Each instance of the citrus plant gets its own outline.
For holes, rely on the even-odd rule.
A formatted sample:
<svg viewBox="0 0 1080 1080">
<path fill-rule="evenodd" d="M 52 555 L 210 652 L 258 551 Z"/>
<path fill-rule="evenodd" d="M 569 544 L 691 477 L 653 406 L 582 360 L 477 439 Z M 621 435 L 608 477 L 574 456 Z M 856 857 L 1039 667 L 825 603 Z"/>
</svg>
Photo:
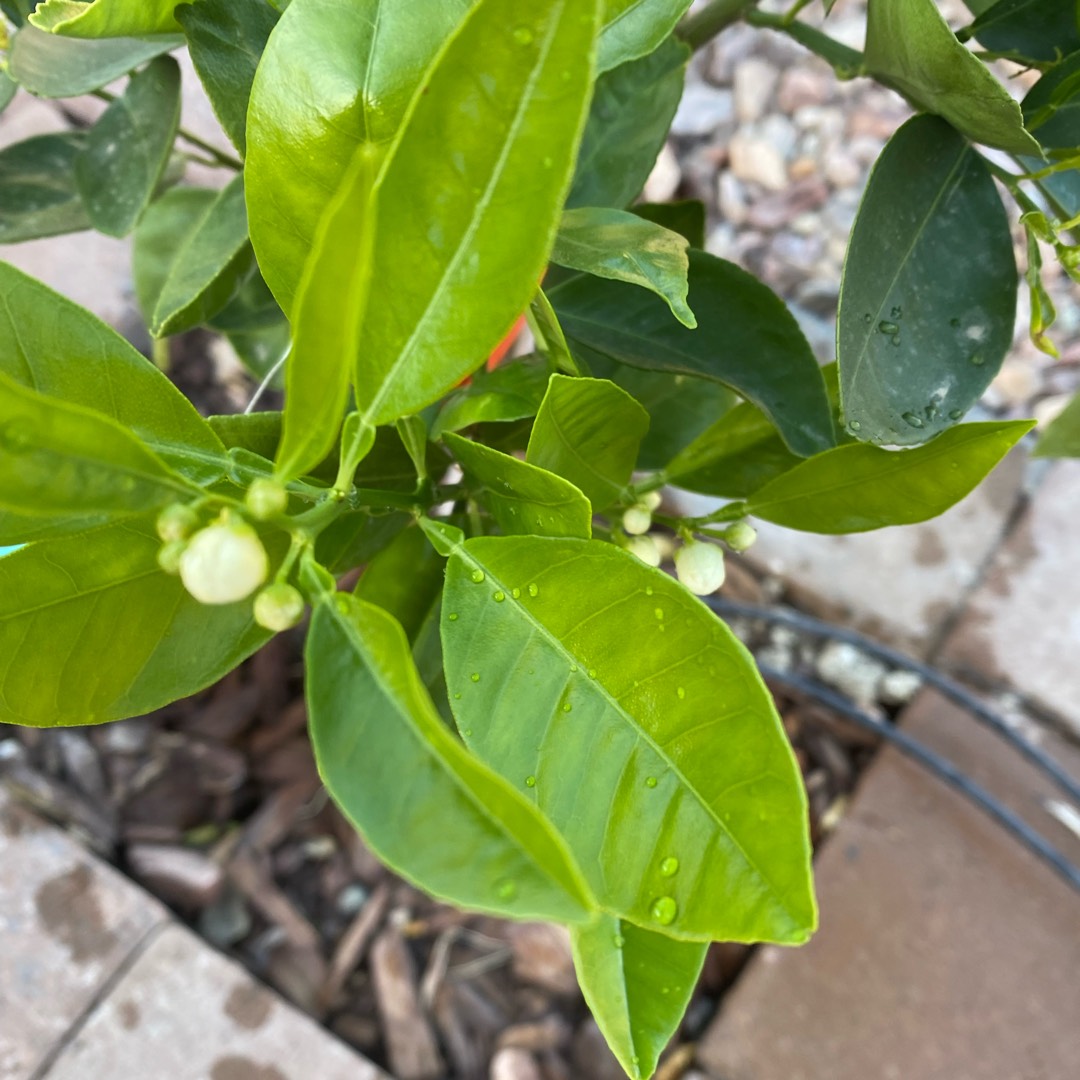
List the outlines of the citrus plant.
<svg viewBox="0 0 1080 1080">
<path fill-rule="evenodd" d="M 723 583 L 724 552 L 752 545 L 754 518 L 816 533 L 847 533 L 927 520 L 966 496 L 1032 425 L 965 421 L 1010 347 L 1019 280 L 1001 188 L 1019 202 L 1030 237 L 1034 337 L 1047 348 L 1052 309 L 1038 270 L 1047 243 L 1073 272 L 1080 197 L 1080 40 L 1074 0 L 971 2 L 978 18 L 956 35 L 930 0 L 869 0 L 867 49 L 859 54 L 798 19 L 720 0 L 687 17 L 688 0 L 195 0 L 2 0 L 8 28 L 0 97 L 96 95 L 109 103 L 90 129 L 39 136 L 0 151 L 0 243 L 91 229 L 133 238 L 137 298 L 156 339 L 204 325 L 225 335 L 260 376 L 284 364 L 285 411 L 203 419 L 157 367 L 91 315 L 6 264 L 0 264 L 0 544 L 26 546 L 0 561 L 0 721 L 41 727 L 101 723 L 148 712 L 209 685 L 310 612 L 305 665 L 311 735 L 327 790 L 385 863 L 430 894 L 477 911 L 567 924 L 583 993 L 628 1075 L 648 1077 L 681 1018 L 711 940 L 802 944 L 816 927 L 804 789 L 774 705 L 746 650 L 698 598 Z M 881 154 L 854 226 L 841 290 L 836 363 L 822 370 L 783 301 L 747 272 L 704 251 L 701 204 L 635 205 L 670 127 L 691 52 L 737 18 L 795 37 L 847 77 L 870 76 L 903 94 L 917 110 Z M 181 68 L 172 54 L 185 47 L 235 152 L 218 149 L 179 127 Z M 719 498 L 717 512 L 692 520 L 664 516 L 657 491 L 668 483 Z M 1000 54 L 1044 72 L 1020 107 L 984 63 Z M 677 580 L 662 571 L 656 524 L 675 537 Z M 184 183 L 189 161 L 221 169 L 222 187 Z M 535 348 L 501 359 L 524 312 Z M 338 580 L 364 566 L 352 592 Z"/>
</svg>

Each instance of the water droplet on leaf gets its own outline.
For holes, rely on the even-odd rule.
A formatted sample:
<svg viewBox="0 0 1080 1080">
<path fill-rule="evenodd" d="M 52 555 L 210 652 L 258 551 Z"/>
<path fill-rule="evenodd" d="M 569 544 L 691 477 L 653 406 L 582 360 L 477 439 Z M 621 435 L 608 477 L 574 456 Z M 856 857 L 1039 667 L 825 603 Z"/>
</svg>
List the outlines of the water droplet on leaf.
<svg viewBox="0 0 1080 1080">
<path fill-rule="evenodd" d="M 536 779 L 535 775 L 531 775 L 526 778 L 525 783 L 527 787 L 532 788 L 536 786 Z"/>
<path fill-rule="evenodd" d="M 679 699 L 685 699 L 686 692 L 684 687 L 679 686 L 676 691 Z"/>
<path fill-rule="evenodd" d="M 506 901 L 514 899 L 517 895 L 518 889 L 516 883 L 509 879 L 502 879 L 495 885 L 496 894 L 499 899 Z"/>
<path fill-rule="evenodd" d="M 534 598 L 538 596 L 539 590 L 538 586 L 534 583 L 528 586 L 528 592 L 530 596 Z"/>
<path fill-rule="evenodd" d="M 460 616 L 456 613 L 451 613 L 447 616 L 449 621 L 457 621 Z"/>
<path fill-rule="evenodd" d="M 878 325 L 878 331 L 884 335 L 892 336 L 899 333 L 899 328 L 897 324 L 893 322 L 882 320 Z"/>
<path fill-rule="evenodd" d="M 528 45 L 532 43 L 534 39 L 533 32 L 528 28 L 523 26 L 516 28 L 513 32 L 513 37 L 516 42 L 521 45 Z"/>
<path fill-rule="evenodd" d="M 479 569 L 474 569 L 470 576 L 472 581 L 477 584 L 482 583 L 485 579 L 485 573 Z"/>
<path fill-rule="evenodd" d="M 924 420 L 914 413 L 908 412 L 903 414 L 902 415 L 902 419 L 910 426 L 918 429 L 924 427 Z"/>
<path fill-rule="evenodd" d="M 505 601 L 505 593 L 501 591 L 496 591 L 493 596 L 494 601 L 498 603 Z"/>
<path fill-rule="evenodd" d="M 480 681 L 480 673 L 474 671 L 470 677 L 472 682 L 477 683 Z"/>
<path fill-rule="evenodd" d="M 679 861 L 676 857 L 670 856 L 663 860 L 660 866 L 660 872 L 663 877 L 673 877 L 678 871 L 680 866 Z"/>
<path fill-rule="evenodd" d="M 520 588 L 514 588 L 511 593 L 512 597 L 516 599 L 520 598 L 521 592 Z"/>
<path fill-rule="evenodd" d="M 18 419 L 14 419 L 5 424 L 0 430 L 0 442 L 7 451 L 13 454 L 22 454 L 31 449 L 33 437 L 33 428 L 29 422 Z"/>
<path fill-rule="evenodd" d="M 658 782 L 656 777 L 650 775 L 645 782 L 647 787 L 651 789 L 656 787 Z"/>
<path fill-rule="evenodd" d="M 663 896 L 654 901 L 651 910 L 652 917 L 663 926 L 671 925 L 675 920 L 678 910 L 676 901 L 671 896 Z"/>
</svg>

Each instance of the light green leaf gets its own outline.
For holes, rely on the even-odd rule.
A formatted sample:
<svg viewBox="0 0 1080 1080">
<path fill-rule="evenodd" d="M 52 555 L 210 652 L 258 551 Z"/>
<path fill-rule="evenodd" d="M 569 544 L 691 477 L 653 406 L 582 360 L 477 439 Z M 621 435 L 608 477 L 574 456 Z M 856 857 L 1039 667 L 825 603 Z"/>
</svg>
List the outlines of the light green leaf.
<svg viewBox="0 0 1080 1080">
<path fill-rule="evenodd" d="M 120 38 L 98 41 L 81 41 L 62 38 L 27 25 L 14 34 L 9 54 L 9 74 L 22 86 L 35 95 L 48 98 L 75 97 L 101 88 L 157 56 L 184 45 L 181 36 L 163 36 L 150 39 Z"/>
<path fill-rule="evenodd" d="M 480 0 L 443 51 L 414 102 L 378 184 L 374 274 L 362 348 L 354 381 L 358 410 L 375 426 L 421 410 L 481 365 L 514 324 L 534 294 L 549 255 L 568 186 L 592 86 L 597 0 L 538 0 L 524 10 L 518 0 Z M 431 146 L 443 146 L 446 152 L 432 157 Z"/>
<path fill-rule="evenodd" d="M 360 331 L 368 300 L 375 232 L 372 192 L 376 165 L 371 148 L 361 145 L 320 225 L 300 283 L 294 307 L 295 340 L 287 363 L 284 433 L 277 460 L 277 474 L 289 480 L 310 470 L 327 456 L 337 437 L 347 402 L 352 363 L 360 348 Z"/>
<path fill-rule="evenodd" d="M 535 416 L 545 393 L 551 372 L 548 362 L 537 355 L 506 361 L 490 372 L 478 371 L 466 385 L 454 391 L 443 403 L 432 426 L 431 439 L 438 439 L 446 432 L 456 432 L 478 423 L 507 422 Z"/>
<path fill-rule="evenodd" d="M 638 368 L 709 378 L 728 386 L 763 410 L 777 426 L 791 451 L 805 457 L 836 444 L 832 416 L 818 364 L 796 321 L 779 298 L 756 278 L 730 263 L 702 252 L 690 251 L 690 303 L 700 325 L 692 331 L 677 324 L 664 302 L 623 283 L 605 281 L 582 275 L 551 290 L 551 300 L 573 349 L 582 349 L 587 363 L 593 353 Z"/>
<path fill-rule="evenodd" d="M 290 312 L 300 275 L 326 204 L 338 188 L 359 144 L 369 142 L 384 151 L 397 133 L 405 112 L 429 65 L 470 7 L 471 0 L 428 0 L 422 6 L 397 0 L 294 0 L 271 35 L 254 79 L 248 116 L 246 178 L 252 240 L 266 280 L 285 312 Z"/>
<path fill-rule="evenodd" d="M 124 94 L 114 100 L 88 134 L 85 145 L 75 161 L 75 177 L 87 212 L 94 229 L 112 236 L 124 237 L 133 229 L 149 203 L 169 160 L 180 119 L 180 69 L 176 61 L 166 55 L 156 59 L 132 77 Z"/>
<path fill-rule="evenodd" d="M 400 624 L 379 608 L 342 593 L 316 606 L 306 649 L 308 710 L 316 758 L 328 791 L 376 854 L 401 876 L 438 898 L 475 909 L 518 918 L 583 921 L 593 904 L 564 845 L 535 809 L 503 779 L 473 758 L 445 727 L 420 681 Z M 438 835 L 431 833 L 432 822 L 439 822 Z"/>
<path fill-rule="evenodd" d="M 1042 433 L 1033 455 L 1037 457 L 1058 458 L 1080 457 L 1080 395 L 1076 395 L 1063 411 Z"/>
<path fill-rule="evenodd" d="M 574 964 L 583 995 L 604 1036 L 629 1077 L 652 1078 L 661 1052 L 676 1032 L 692 996 L 708 947 L 707 943 L 678 941 L 653 930 L 646 930 L 609 915 L 598 915 L 593 922 L 573 928 L 572 941 Z"/>
<path fill-rule="evenodd" d="M 869 0 L 865 60 L 866 72 L 902 93 L 923 110 L 939 115 L 974 141 L 1013 153 L 1040 155 L 1038 144 L 1024 128 L 1019 106 L 983 64 L 957 40 L 933 0 Z"/>
<path fill-rule="evenodd" d="M 1033 425 L 1034 421 L 968 423 L 947 430 L 928 444 L 911 450 L 889 451 L 863 444 L 843 446 L 809 459 L 762 487 L 747 501 L 747 512 L 775 523 L 803 531 L 828 534 L 860 532 L 895 525 L 915 524 L 939 515 L 969 494 Z"/>
<path fill-rule="evenodd" d="M 653 53 L 607 72 L 598 79 L 578 158 L 572 189 L 567 201 L 569 207 L 596 206 L 626 207 L 640 194 L 663 146 L 683 92 L 687 64 L 691 54 L 689 47 L 670 38 Z"/>
<path fill-rule="evenodd" d="M 695 328 L 698 322 L 687 304 L 689 262 L 687 254 L 689 243 L 685 238 L 627 211 L 599 208 L 578 208 L 564 213 L 552 254 L 552 261 L 558 265 L 608 279 L 628 282 L 648 289 L 665 300 L 676 318 L 687 327 Z"/>
<path fill-rule="evenodd" d="M 663 43 L 690 6 L 691 0 L 604 0 L 598 64 L 598 71 L 603 72 L 651 53 Z"/>
<path fill-rule="evenodd" d="M 544 289 L 536 289 L 526 315 L 528 326 L 535 340 L 538 352 L 545 357 L 549 365 L 562 371 L 574 374 L 582 374 L 583 372 L 578 361 L 571 352 L 558 318 Z"/>
<path fill-rule="evenodd" d="M 210 608 L 192 599 L 177 578 L 161 573 L 156 561 L 160 546 L 150 518 L 132 519 L 83 534 L 34 544 L 0 560 L 0 722 L 44 727 L 92 724 L 145 714 L 211 685 L 262 645 L 271 635 L 254 624 L 250 602 Z M 271 552 L 280 560 L 280 544 Z"/>
<path fill-rule="evenodd" d="M 38 136 L 0 150 L 0 243 L 12 243 L 80 231 L 89 227 L 89 220 L 75 181 L 75 163 L 85 143 L 85 135 L 81 133 L 63 133 Z"/>
<path fill-rule="evenodd" d="M 909 121 L 893 136 L 874 168 L 855 223 L 846 259 L 839 303 L 837 346 L 844 418 L 849 432 L 862 441 L 904 445 L 920 443 L 955 424 L 980 397 L 998 370 L 1012 342 L 1018 281 L 1008 218 L 987 167 L 962 136 L 938 117 L 918 116 Z"/>
<path fill-rule="evenodd" d="M 19 88 L 17 83 L 8 75 L 6 71 L 0 72 L 0 114 L 4 111 L 15 97 Z"/>
<path fill-rule="evenodd" d="M 45 0 L 30 17 L 30 22 L 39 29 L 62 35 L 80 38 L 108 38 L 177 32 L 180 28 L 172 15 L 178 0 L 92 0 L 86 3 L 79 0 Z"/>
<path fill-rule="evenodd" d="M 227 304 L 250 267 L 252 256 L 248 238 L 242 176 L 238 176 L 218 194 L 195 223 L 186 241 L 177 249 L 161 288 L 150 323 L 151 333 L 156 337 L 173 335 L 201 324 L 217 313 Z"/>
<path fill-rule="evenodd" d="M 569 481 L 543 469 L 481 444 L 447 433 L 442 437 L 467 474 L 485 487 L 481 497 L 504 533 L 515 535 L 569 536 L 587 538 L 591 536 L 592 509 L 587 498 Z"/>
<path fill-rule="evenodd" d="M 449 560 L 441 627 L 447 680 L 459 729 L 478 756 L 518 785 L 564 836 L 604 910 L 640 925 L 685 940 L 804 942 L 817 922 L 810 878 L 805 793 L 779 717 L 749 654 L 722 622 L 670 577 L 606 542 L 528 537 L 469 539 Z"/>
<path fill-rule="evenodd" d="M 537 417 L 529 442 L 526 460 L 531 464 L 566 478 L 585 494 L 595 511 L 602 511 L 623 496 L 636 463 L 641 441 L 648 429 L 649 417 L 643 407 L 611 381 L 553 375 Z"/>
<path fill-rule="evenodd" d="M 246 151 L 246 115 L 255 73 L 268 39 L 278 20 L 277 13 L 263 0 L 199 0 L 176 7 L 175 17 L 184 30 L 193 63 L 217 116 L 229 138 L 243 156 Z"/>
<path fill-rule="evenodd" d="M 1077 0 L 999 0 L 979 15 L 967 31 L 967 36 L 973 36 L 987 49 L 1022 60 L 1052 62 L 1080 49 Z"/>
</svg>

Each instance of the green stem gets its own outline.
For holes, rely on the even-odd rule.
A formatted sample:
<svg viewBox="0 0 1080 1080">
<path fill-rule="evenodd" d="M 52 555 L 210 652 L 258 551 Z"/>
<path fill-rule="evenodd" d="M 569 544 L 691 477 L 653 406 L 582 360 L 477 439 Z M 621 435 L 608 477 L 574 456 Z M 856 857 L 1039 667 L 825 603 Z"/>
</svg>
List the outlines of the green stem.
<svg viewBox="0 0 1080 1080">
<path fill-rule="evenodd" d="M 839 77 L 846 79 L 863 73 L 864 58 L 862 53 L 839 42 L 813 27 L 797 21 L 788 21 L 787 17 L 750 9 L 745 15 L 745 20 L 751 25 L 785 34 L 831 65 Z"/>
<path fill-rule="evenodd" d="M 156 367 L 163 373 L 168 374 L 171 366 L 170 338 L 154 338 L 151 343 L 152 359 Z"/>
<path fill-rule="evenodd" d="M 711 4 L 696 14 L 685 19 L 676 31 L 678 37 L 696 51 L 701 48 L 728 27 L 746 16 L 747 12 L 756 6 L 759 0 L 714 0 Z"/>
</svg>

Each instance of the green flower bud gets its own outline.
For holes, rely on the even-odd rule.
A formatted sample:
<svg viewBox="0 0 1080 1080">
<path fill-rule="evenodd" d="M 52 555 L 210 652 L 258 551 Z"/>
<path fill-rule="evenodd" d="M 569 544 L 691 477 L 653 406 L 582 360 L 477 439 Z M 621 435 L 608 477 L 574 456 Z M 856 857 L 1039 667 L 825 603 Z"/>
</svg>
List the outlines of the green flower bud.
<svg viewBox="0 0 1080 1080">
<path fill-rule="evenodd" d="M 643 495 L 640 500 L 640 505 L 651 512 L 656 511 L 662 505 L 662 495 L 660 491 L 650 491 Z"/>
<path fill-rule="evenodd" d="M 179 572 L 181 558 L 187 547 L 187 541 L 180 539 L 176 539 L 165 543 L 158 553 L 157 560 L 160 567 L 165 573 L 176 576 Z"/>
<path fill-rule="evenodd" d="M 723 536 L 725 542 L 731 550 L 738 553 L 748 550 L 755 542 L 757 538 L 757 531 L 748 522 L 742 521 L 732 525 L 725 530 Z"/>
<path fill-rule="evenodd" d="M 191 539 L 179 561 L 180 577 L 190 594 L 204 604 L 219 605 L 237 602 L 251 595 L 266 580 L 269 570 L 268 557 L 255 530 L 241 520 L 232 518 L 220 521 L 200 531 Z"/>
<path fill-rule="evenodd" d="M 288 494 L 284 486 L 273 479 L 256 479 L 247 490 L 245 501 L 247 508 L 253 518 L 259 521 L 266 521 L 280 516 L 286 511 L 288 504 Z"/>
<path fill-rule="evenodd" d="M 718 590 L 725 580 L 726 572 L 723 553 L 720 547 L 712 544 L 694 541 L 690 541 L 677 551 L 674 558 L 678 578 L 687 589 L 697 595 L 703 596 L 710 595 Z"/>
<path fill-rule="evenodd" d="M 156 526 L 157 532 L 162 541 L 167 544 L 174 541 L 181 541 L 187 538 L 199 525 L 199 517 L 196 511 L 190 506 L 178 503 L 165 507 L 160 513 L 157 519 Z"/>
<path fill-rule="evenodd" d="M 254 616 L 257 623 L 264 628 L 277 632 L 288 630 L 298 624 L 304 615 L 305 601 L 300 592 L 292 586 L 284 583 L 277 583 L 264 588 L 256 597 L 254 605 Z"/>
<path fill-rule="evenodd" d="M 659 567 L 661 563 L 661 553 L 653 537 L 649 535 L 633 536 L 626 545 L 626 550 L 648 565 L 654 567 Z"/>
<path fill-rule="evenodd" d="M 645 535 L 650 529 L 652 522 L 651 512 L 643 506 L 638 505 L 625 510 L 622 521 L 623 527 L 626 533 L 632 536 Z"/>
</svg>

